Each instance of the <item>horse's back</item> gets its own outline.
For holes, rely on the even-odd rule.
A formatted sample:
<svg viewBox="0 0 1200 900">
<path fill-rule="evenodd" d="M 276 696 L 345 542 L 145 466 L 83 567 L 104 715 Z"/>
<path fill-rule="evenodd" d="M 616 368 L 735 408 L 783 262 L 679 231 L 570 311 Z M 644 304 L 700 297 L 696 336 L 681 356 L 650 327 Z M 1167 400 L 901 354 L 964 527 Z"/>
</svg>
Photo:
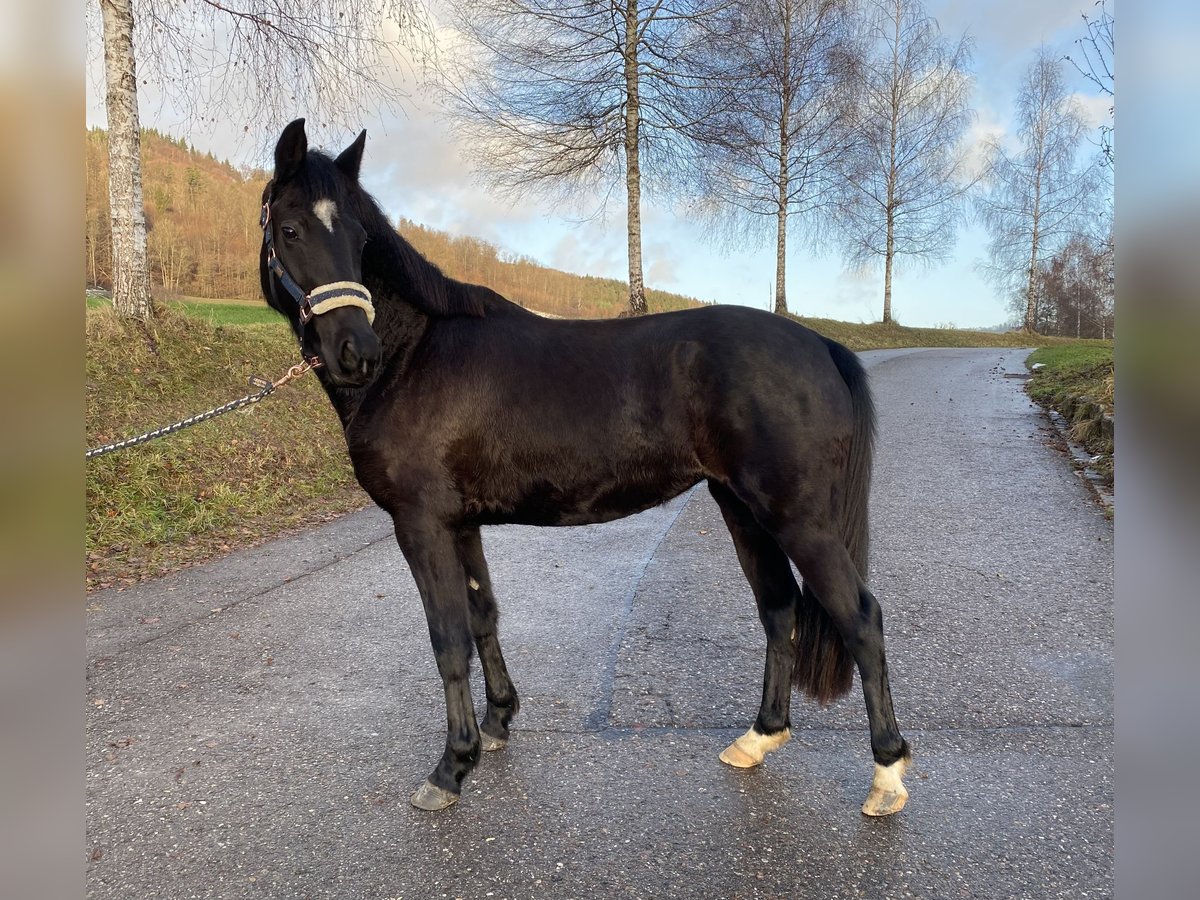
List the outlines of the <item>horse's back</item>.
<svg viewBox="0 0 1200 900">
<path fill-rule="evenodd" d="M 546 319 L 512 309 L 487 318 L 444 321 L 379 414 L 388 423 L 378 430 L 366 455 L 378 457 L 380 440 L 392 443 L 388 458 L 438 463 L 418 480 L 428 484 L 438 471 L 449 473 L 468 519 L 479 523 L 578 524 L 621 517 L 659 504 L 703 479 L 734 480 L 746 468 L 774 467 L 781 473 L 793 472 L 795 456 L 822 451 L 828 432 L 845 437 L 839 408 L 846 391 L 822 338 L 797 323 L 772 314 L 739 307 L 708 307 L 628 319 L 580 321 Z"/>
</svg>

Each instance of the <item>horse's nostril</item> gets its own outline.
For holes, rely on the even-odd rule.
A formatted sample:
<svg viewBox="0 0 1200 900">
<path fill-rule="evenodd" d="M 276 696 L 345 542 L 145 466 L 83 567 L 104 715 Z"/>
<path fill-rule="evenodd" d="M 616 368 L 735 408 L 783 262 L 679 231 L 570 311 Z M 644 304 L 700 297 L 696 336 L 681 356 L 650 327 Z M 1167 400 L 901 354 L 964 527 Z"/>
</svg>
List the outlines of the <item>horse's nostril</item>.
<svg viewBox="0 0 1200 900">
<path fill-rule="evenodd" d="M 359 356 L 351 340 L 346 340 L 343 344 L 339 356 L 340 361 L 347 370 L 352 371 L 359 369 L 360 360 Z"/>
</svg>

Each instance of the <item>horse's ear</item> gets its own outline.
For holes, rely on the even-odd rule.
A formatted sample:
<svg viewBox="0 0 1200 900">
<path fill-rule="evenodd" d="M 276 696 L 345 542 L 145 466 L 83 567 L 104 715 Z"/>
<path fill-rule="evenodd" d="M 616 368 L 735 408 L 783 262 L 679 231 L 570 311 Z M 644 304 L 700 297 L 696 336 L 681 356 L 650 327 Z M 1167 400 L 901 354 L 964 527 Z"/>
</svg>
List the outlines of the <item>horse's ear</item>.
<svg viewBox="0 0 1200 900">
<path fill-rule="evenodd" d="M 366 137 L 366 130 L 363 129 L 353 143 L 342 152 L 336 159 L 336 165 L 353 180 L 357 181 L 359 174 Z"/>
<path fill-rule="evenodd" d="M 284 129 L 275 149 L 275 183 L 281 183 L 297 173 L 303 164 L 307 153 L 307 140 L 304 128 L 305 120 L 301 118 L 293 121 Z"/>
</svg>

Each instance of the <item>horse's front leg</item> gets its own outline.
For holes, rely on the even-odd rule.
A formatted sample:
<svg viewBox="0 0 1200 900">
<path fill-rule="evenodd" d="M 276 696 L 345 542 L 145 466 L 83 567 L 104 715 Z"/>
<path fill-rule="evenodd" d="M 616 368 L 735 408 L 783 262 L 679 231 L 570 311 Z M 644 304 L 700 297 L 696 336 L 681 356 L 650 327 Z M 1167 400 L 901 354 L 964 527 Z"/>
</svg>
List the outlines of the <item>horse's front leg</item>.
<svg viewBox="0 0 1200 900">
<path fill-rule="evenodd" d="M 447 718 L 447 737 L 444 753 L 430 777 L 411 797 L 412 804 L 420 809 L 435 810 L 447 807 L 458 800 L 463 780 L 479 759 L 481 742 L 470 691 L 469 673 L 472 639 L 468 609 L 466 575 L 456 550 L 455 535 L 448 529 L 428 519 L 396 516 L 396 536 L 413 574 L 423 602 L 432 645 L 445 693 Z"/>
</svg>

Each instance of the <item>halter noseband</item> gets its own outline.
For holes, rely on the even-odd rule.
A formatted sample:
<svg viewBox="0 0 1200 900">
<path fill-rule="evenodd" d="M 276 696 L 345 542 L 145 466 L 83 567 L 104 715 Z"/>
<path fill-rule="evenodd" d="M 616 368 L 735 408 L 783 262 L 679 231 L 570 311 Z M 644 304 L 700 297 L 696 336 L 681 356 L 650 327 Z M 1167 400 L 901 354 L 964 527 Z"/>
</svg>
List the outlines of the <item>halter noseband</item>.
<svg viewBox="0 0 1200 900">
<path fill-rule="evenodd" d="M 296 302 L 299 308 L 299 318 L 302 325 L 306 324 L 315 316 L 343 306 L 357 306 L 365 311 L 369 324 L 373 324 L 375 313 L 369 290 L 357 282 L 341 281 L 321 285 L 306 294 L 289 274 L 276 253 L 270 226 L 271 220 L 270 208 L 273 196 L 269 193 L 262 207 L 260 222 L 264 236 L 264 246 L 267 252 L 267 265 L 275 277 Z M 275 281 L 269 279 L 272 295 L 275 296 Z"/>
</svg>

